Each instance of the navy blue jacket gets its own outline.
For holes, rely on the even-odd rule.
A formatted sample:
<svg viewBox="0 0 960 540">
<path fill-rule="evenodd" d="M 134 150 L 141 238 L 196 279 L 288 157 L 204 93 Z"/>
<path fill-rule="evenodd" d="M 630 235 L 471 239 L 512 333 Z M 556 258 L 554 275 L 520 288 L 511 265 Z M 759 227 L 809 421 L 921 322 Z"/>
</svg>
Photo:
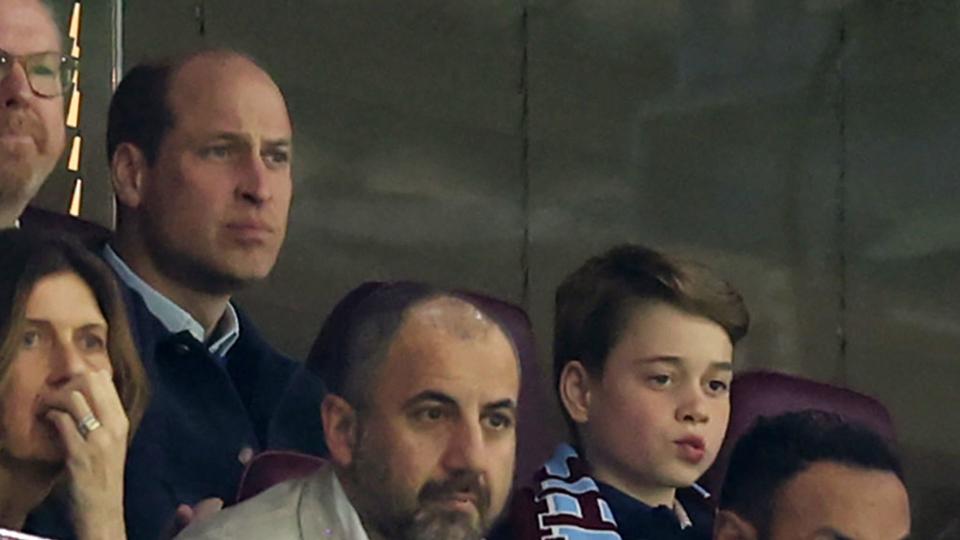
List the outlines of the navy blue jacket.
<svg viewBox="0 0 960 540">
<path fill-rule="evenodd" d="M 127 303 L 133 333 L 151 384 L 151 400 L 127 456 L 125 506 L 126 522 L 129 540 L 157 540 L 181 503 L 193 504 L 206 497 L 220 497 L 228 504 L 233 502 L 244 465 L 240 460 L 241 453 L 257 452 L 269 446 L 271 420 L 296 365 L 294 361 L 278 353 L 262 339 L 248 318 L 239 312 L 240 337 L 228 353 L 224 362 L 213 357 L 204 345 L 185 332 L 172 334 L 150 313 L 140 295 L 121 284 Z M 28 523 L 28 531 L 64 539 L 62 512 L 40 510 Z"/>
</svg>

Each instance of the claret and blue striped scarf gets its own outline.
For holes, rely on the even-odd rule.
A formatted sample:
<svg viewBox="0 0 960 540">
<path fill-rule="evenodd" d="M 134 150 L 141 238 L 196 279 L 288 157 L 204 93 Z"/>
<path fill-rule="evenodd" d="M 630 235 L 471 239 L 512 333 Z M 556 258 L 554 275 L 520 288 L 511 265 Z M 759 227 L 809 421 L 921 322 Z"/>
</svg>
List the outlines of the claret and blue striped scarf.
<svg viewBox="0 0 960 540">
<path fill-rule="evenodd" d="M 693 537 L 694 529 L 685 509 L 676 501 L 673 508 L 659 507 L 651 509 L 634 500 L 636 506 L 648 510 L 621 516 L 623 523 L 618 523 L 613 510 L 616 506 L 604 496 L 602 488 L 590 474 L 589 465 L 570 444 L 561 444 L 550 459 L 534 476 L 534 488 L 520 491 L 514 501 L 512 516 L 512 537 L 517 540 L 641 540 L 684 539 Z M 617 498 L 629 498 L 624 494 L 619 494 Z"/>
</svg>

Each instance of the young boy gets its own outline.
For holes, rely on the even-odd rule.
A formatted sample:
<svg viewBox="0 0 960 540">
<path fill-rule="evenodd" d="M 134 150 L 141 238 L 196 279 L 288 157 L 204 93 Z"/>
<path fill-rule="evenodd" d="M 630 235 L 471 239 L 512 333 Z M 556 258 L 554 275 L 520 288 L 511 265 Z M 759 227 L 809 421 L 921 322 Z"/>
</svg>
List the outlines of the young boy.
<svg viewBox="0 0 960 540">
<path fill-rule="evenodd" d="M 740 294 L 706 267 L 635 245 L 622 245 L 588 261 L 564 281 L 556 292 L 554 367 L 557 391 L 572 434 L 572 444 L 563 444 L 535 476 L 532 490 L 521 491 L 515 499 L 503 538 L 530 539 L 595 539 L 652 540 L 664 538 L 711 538 L 712 516 L 707 510 L 700 515 L 677 502 L 677 489 L 695 487 L 694 481 L 711 465 L 723 441 L 729 415 L 729 398 L 734 344 L 746 334 L 750 318 Z"/>
</svg>

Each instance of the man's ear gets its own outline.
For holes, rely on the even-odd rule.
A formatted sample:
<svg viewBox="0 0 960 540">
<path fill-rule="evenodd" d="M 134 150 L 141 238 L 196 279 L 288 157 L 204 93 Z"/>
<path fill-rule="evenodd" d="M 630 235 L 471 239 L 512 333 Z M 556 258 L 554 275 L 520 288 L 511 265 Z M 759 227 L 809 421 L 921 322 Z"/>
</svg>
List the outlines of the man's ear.
<svg viewBox="0 0 960 540">
<path fill-rule="evenodd" d="M 346 400 L 336 394 L 327 394 L 324 398 L 321 405 L 321 413 L 325 438 L 330 454 L 331 461 L 341 467 L 346 467 L 353 461 L 359 429 L 356 411 Z"/>
<path fill-rule="evenodd" d="M 114 192 L 118 201 L 125 206 L 135 208 L 139 205 L 143 198 L 144 182 L 143 180 L 147 169 L 147 162 L 141 149 L 128 141 L 117 145 L 111 160 L 111 176 Z"/>
<path fill-rule="evenodd" d="M 736 514 L 729 510 L 720 510 L 717 514 L 714 523 L 714 540 L 757 540 L 757 532 L 754 526 Z"/>
<path fill-rule="evenodd" d="M 588 421 L 591 398 L 590 381 L 590 376 L 585 367 L 579 360 L 572 360 L 564 366 L 559 379 L 559 392 L 561 400 L 568 414 L 575 423 L 584 423 Z"/>
</svg>

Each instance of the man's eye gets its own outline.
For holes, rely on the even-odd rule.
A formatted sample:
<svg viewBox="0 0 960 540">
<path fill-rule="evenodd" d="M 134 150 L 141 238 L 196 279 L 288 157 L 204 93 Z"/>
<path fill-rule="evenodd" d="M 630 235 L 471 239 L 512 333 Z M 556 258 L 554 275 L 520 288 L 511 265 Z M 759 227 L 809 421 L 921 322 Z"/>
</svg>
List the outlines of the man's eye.
<svg viewBox="0 0 960 540">
<path fill-rule="evenodd" d="M 483 419 L 489 428 L 499 431 L 503 430 L 507 430 L 513 427 L 514 423 L 513 417 L 509 415 L 501 413 L 496 413 L 488 415 Z"/>
<path fill-rule="evenodd" d="M 269 163 L 277 165 L 284 165 L 290 162 L 290 157 L 289 152 L 278 150 L 274 151 L 266 152 L 265 158 Z"/>
<path fill-rule="evenodd" d="M 414 417 L 417 421 L 428 423 L 436 422 L 444 418 L 445 414 L 442 408 L 432 407 L 419 410 L 415 412 Z"/>
<path fill-rule="evenodd" d="M 41 65 L 35 65 L 30 68 L 30 76 L 53 77 L 57 76 L 59 71 L 58 69 L 54 69 L 48 66 L 40 64 Z"/>
<path fill-rule="evenodd" d="M 214 158 L 221 159 L 229 157 L 232 153 L 232 148 L 224 145 L 219 145 L 215 146 L 210 146 L 205 148 L 201 151 L 201 155 L 206 158 Z"/>
</svg>

